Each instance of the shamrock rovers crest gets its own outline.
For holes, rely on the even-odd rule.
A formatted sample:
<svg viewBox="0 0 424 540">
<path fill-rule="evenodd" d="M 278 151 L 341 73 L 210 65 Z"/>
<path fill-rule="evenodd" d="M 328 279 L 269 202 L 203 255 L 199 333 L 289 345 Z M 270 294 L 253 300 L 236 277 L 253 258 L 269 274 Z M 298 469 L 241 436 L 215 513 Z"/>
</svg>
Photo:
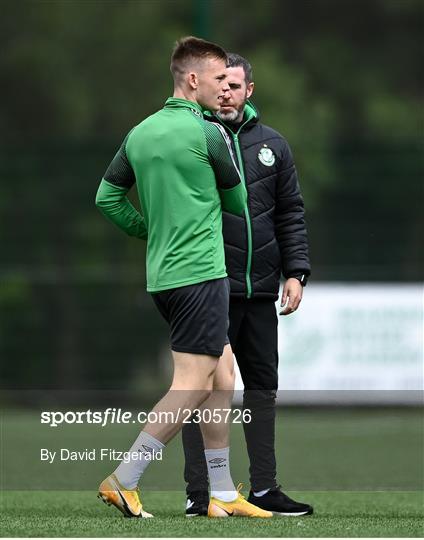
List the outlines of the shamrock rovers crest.
<svg viewBox="0 0 424 540">
<path fill-rule="evenodd" d="M 262 164 L 266 166 L 270 166 L 274 165 L 275 161 L 275 156 L 272 150 L 265 145 L 264 145 L 261 149 L 258 154 L 258 158 Z"/>
</svg>

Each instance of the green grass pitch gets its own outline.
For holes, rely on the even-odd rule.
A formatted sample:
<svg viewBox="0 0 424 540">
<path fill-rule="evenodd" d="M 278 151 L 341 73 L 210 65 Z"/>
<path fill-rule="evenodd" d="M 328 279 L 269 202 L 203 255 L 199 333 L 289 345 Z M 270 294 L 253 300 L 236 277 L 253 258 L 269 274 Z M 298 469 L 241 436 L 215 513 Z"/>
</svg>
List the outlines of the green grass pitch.
<svg viewBox="0 0 424 540">
<path fill-rule="evenodd" d="M 416 492 L 312 492 L 291 494 L 312 502 L 316 511 L 315 515 L 302 518 L 273 518 L 268 520 L 241 518 L 216 519 L 200 518 L 185 518 L 183 512 L 185 499 L 183 492 L 151 492 L 145 496 L 145 508 L 155 514 L 155 519 L 126 519 L 114 508 L 108 507 L 95 498 L 95 494 L 87 492 L 8 492 L 3 499 L 3 515 L 1 529 L 2 536 L 97 537 L 170 537 L 339 537 L 421 537 L 424 531 L 422 518 L 423 496 Z"/>
<path fill-rule="evenodd" d="M 420 537 L 424 536 L 423 459 L 423 430 L 422 409 L 316 409 L 282 409 L 278 415 L 276 441 L 279 478 L 287 492 L 293 497 L 311 503 L 315 509 L 315 515 L 301 518 L 274 518 L 270 520 L 232 518 L 224 519 L 184 518 L 185 501 L 182 474 L 182 452 L 180 438 L 173 441 L 167 449 L 162 463 L 151 464 L 141 485 L 144 507 L 156 516 L 151 520 L 124 519 L 115 508 L 104 505 L 96 496 L 97 485 L 111 470 L 111 463 L 62 463 L 50 465 L 39 462 L 40 447 L 56 449 L 62 447 L 103 447 L 107 442 L 125 450 L 134 437 L 134 426 L 116 428 L 96 433 L 92 426 L 74 426 L 54 429 L 40 425 L 38 415 L 26 411 L 2 413 L 0 536 L 71 537 L 298 537 Z M 235 482 L 243 481 L 248 490 L 248 462 L 241 425 L 233 425 L 232 430 L 231 466 Z"/>
</svg>

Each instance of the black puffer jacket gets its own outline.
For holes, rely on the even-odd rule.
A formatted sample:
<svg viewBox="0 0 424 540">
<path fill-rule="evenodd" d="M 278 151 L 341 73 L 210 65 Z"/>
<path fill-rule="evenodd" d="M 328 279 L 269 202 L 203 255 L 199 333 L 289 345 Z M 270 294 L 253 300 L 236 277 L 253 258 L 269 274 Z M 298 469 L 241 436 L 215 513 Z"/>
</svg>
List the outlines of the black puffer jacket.
<svg viewBox="0 0 424 540">
<path fill-rule="evenodd" d="M 276 300 L 278 296 L 281 272 L 286 278 L 303 274 L 308 276 L 310 272 L 307 235 L 304 216 L 304 207 L 291 150 L 286 140 L 276 131 L 260 123 L 258 113 L 252 104 L 248 102 L 245 109 L 244 121 L 236 133 L 226 126 L 227 131 L 232 137 L 236 157 L 241 162 L 248 194 L 248 212 L 244 218 L 227 213 L 223 214 L 223 232 L 225 245 L 227 270 L 230 280 L 232 298 L 267 298 Z"/>
</svg>

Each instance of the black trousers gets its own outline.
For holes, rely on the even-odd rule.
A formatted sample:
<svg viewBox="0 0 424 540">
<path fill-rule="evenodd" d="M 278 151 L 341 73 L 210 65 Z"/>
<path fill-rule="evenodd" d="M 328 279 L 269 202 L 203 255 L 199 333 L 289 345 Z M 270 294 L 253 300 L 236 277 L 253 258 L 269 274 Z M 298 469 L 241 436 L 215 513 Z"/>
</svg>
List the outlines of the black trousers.
<svg viewBox="0 0 424 540">
<path fill-rule="evenodd" d="M 231 300 L 229 312 L 229 339 L 238 364 L 244 385 L 243 408 L 251 410 L 251 422 L 243 424 L 244 431 L 250 463 L 250 481 L 252 489 L 256 491 L 274 487 L 276 483 L 275 434 L 275 400 L 278 387 L 278 358 L 277 327 L 278 321 L 274 302 L 269 300 Z M 208 489 L 208 476 L 202 436 L 198 422 L 183 425 L 182 436 L 185 458 L 184 478 L 187 484 L 187 492 Z"/>
</svg>

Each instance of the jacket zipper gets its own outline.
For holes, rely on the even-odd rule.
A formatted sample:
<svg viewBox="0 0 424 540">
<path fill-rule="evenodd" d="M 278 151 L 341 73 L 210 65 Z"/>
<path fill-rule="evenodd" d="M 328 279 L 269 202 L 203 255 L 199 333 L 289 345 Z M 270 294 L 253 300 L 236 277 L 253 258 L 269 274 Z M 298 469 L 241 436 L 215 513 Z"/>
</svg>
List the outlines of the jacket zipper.
<svg viewBox="0 0 424 540">
<path fill-rule="evenodd" d="M 252 230 L 250 217 L 249 210 L 247 204 L 245 211 L 245 216 L 247 231 L 248 250 L 247 255 L 246 274 L 245 274 L 247 290 L 247 298 L 251 298 L 252 294 L 252 289 L 250 273 L 251 272 L 252 256 Z M 241 154 L 238 137 L 238 133 L 236 134 L 232 134 L 234 139 L 237 157 L 239 164 L 240 171 L 242 180 L 247 188 L 245 177 L 243 160 Z"/>
</svg>

